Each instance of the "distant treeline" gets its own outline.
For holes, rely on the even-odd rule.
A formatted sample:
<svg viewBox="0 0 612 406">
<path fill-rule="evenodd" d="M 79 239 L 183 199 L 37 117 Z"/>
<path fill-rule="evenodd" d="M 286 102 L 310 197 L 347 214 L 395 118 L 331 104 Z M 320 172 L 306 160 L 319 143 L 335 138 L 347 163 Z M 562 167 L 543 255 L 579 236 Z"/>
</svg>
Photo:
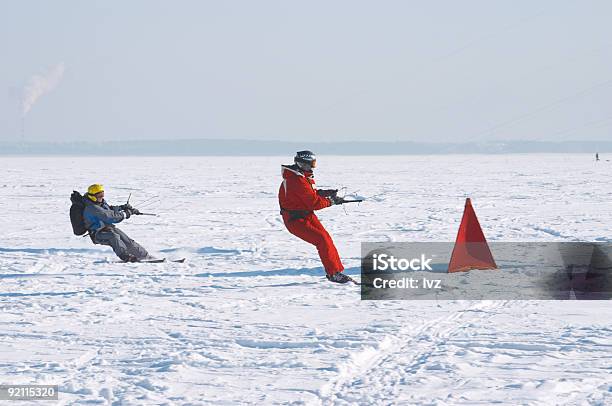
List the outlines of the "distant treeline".
<svg viewBox="0 0 612 406">
<path fill-rule="evenodd" d="M 146 156 L 165 155 L 223 155 L 292 155 L 296 150 L 310 149 L 319 154 L 348 155 L 399 155 L 422 154 L 496 154 L 519 153 L 601 153 L 612 152 L 612 141 L 537 142 L 533 141 L 441 143 L 401 142 L 299 142 L 207 139 L 186 139 L 182 140 L 161 140 L 90 142 L 72 142 L 54 143 L 36 142 L 14 143 L 0 143 L 0 154 L 7 155 L 142 155 Z"/>
</svg>

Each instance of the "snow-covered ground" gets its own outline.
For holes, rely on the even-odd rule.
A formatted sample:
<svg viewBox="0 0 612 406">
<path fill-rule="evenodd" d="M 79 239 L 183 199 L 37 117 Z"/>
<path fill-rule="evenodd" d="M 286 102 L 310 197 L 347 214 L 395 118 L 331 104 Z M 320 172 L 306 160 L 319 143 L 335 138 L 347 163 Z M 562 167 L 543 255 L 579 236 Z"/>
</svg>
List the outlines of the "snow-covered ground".
<svg viewBox="0 0 612 406">
<path fill-rule="evenodd" d="M 291 161 L 277 157 L 112 157 L 0 157 L 0 384 L 59 384 L 59 404 L 173 405 L 226 404 L 491 404 L 612 404 L 612 302 L 603 301 L 360 301 L 359 288 L 326 282 L 315 249 L 287 233 L 279 217 L 276 196 L 280 180 L 280 164 Z M 594 162 L 591 155 L 549 155 L 348 157 L 319 156 L 317 178 L 319 186 L 342 186 L 369 199 L 359 206 L 334 207 L 318 212 L 336 242 L 349 274 L 358 276 L 361 241 L 451 241 L 455 239 L 466 195 L 470 197 L 489 241 L 612 241 L 612 162 Z M 91 183 L 104 183 L 110 203 L 123 203 L 131 192 L 133 205 L 159 195 L 147 209 L 160 217 L 133 217 L 119 227 L 157 256 L 188 257 L 185 264 L 118 264 L 109 247 L 92 245 L 88 238 L 73 237 L 68 217 L 70 191 L 83 190 Z"/>
</svg>

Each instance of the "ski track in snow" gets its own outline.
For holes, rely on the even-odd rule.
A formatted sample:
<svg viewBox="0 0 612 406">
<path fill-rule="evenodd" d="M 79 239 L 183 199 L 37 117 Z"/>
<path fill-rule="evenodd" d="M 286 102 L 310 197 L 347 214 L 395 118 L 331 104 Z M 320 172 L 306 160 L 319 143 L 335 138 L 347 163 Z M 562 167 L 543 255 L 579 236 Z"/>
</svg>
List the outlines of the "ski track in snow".
<svg viewBox="0 0 612 406">
<path fill-rule="evenodd" d="M 601 352 L 604 358 L 591 364 L 589 356 L 564 356 L 565 352 L 577 351 L 570 341 L 566 341 L 567 329 L 557 338 L 531 330 L 529 340 L 516 334 L 511 340 L 503 341 L 511 331 L 475 337 L 467 332 L 475 327 L 483 328 L 494 318 L 505 313 L 529 310 L 537 305 L 537 301 L 483 301 L 473 303 L 462 309 L 440 317 L 435 317 L 418 324 L 404 326 L 397 331 L 384 337 L 375 345 L 351 354 L 348 360 L 341 364 L 337 376 L 321 388 L 318 399 L 310 404 L 327 404 L 348 405 L 359 404 L 378 405 L 401 404 L 423 404 L 504 403 L 503 399 L 485 387 L 492 381 L 499 380 L 498 389 L 514 391 L 520 396 L 520 389 L 531 390 L 531 401 L 537 404 L 579 404 L 581 400 L 586 404 L 600 404 L 612 387 L 606 374 L 610 367 L 606 364 L 611 358 L 612 344 L 609 327 L 599 331 L 587 328 L 581 340 L 595 344 L 590 351 Z M 520 373 L 508 376 L 510 384 L 497 377 L 481 377 L 476 363 L 481 363 L 481 368 L 499 363 L 501 367 L 511 371 L 516 369 L 514 362 L 520 366 Z M 540 376 L 536 380 L 528 377 L 543 366 L 553 375 L 566 369 L 575 373 L 582 367 L 582 372 L 573 377 L 555 378 Z M 426 381 L 434 381 L 435 385 L 425 385 Z M 520 361 L 530 358 L 529 364 Z M 470 358 L 470 365 L 463 358 Z M 568 365 L 568 359 L 576 363 Z M 479 372 L 475 377 L 473 371 Z"/>
<path fill-rule="evenodd" d="M 336 403 L 366 402 L 370 404 L 388 404 L 398 397 L 398 385 L 403 384 L 407 374 L 413 373 L 416 368 L 425 364 L 432 353 L 438 351 L 444 351 L 444 344 L 455 331 L 459 329 L 467 316 L 473 316 L 473 311 L 481 311 L 469 320 L 473 322 L 475 318 L 483 318 L 489 316 L 491 311 L 508 303 L 501 301 L 478 302 L 464 310 L 457 311 L 445 316 L 432 319 L 417 326 L 408 325 L 400 329 L 397 333 L 385 336 L 381 342 L 374 348 L 367 348 L 351 356 L 351 360 L 340 366 L 340 372 L 337 378 L 322 388 L 321 393 L 321 404 Z M 363 398 L 363 393 L 368 394 Z"/>
<path fill-rule="evenodd" d="M 19 158 L 2 158 L 0 166 L 4 174 L 0 192 L 0 383 L 59 384 L 60 404 L 167 405 L 251 404 L 376 405 L 403 404 L 534 404 L 612 405 L 612 327 L 610 302 L 565 301 L 360 301 L 358 287 L 326 283 L 315 249 L 288 235 L 277 212 L 276 192 L 279 184 L 279 157 L 81 158 Z M 321 157 L 318 184 L 346 186 L 369 199 L 362 204 L 320 211 L 320 218 L 332 234 L 350 275 L 358 274 L 361 241 L 453 241 L 466 197 L 470 196 L 489 241 L 610 241 L 612 189 L 601 187 L 612 182 L 609 166 L 594 165 L 590 155 L 503 156 L 359 157 L 360 171 L 354 171 L 354 157 Z M 187 257 L 186 264 L 119 264 L 109 249 L 71 235 L 67 212 L 70 192 L 96 181 L 106 185 L 109 202 L 122 203 L 131 191 L 134 206 L 157 194 L 161 199 L 146 209 L 161 215 L 154 218 L 133 217 L 120 227 L 156 255 L 172 258 Z M 108 165 L 126 170 L 100 175 L 99 166 Z M 44 197 L 37 191 L 44 184 Z"/>
</svg>

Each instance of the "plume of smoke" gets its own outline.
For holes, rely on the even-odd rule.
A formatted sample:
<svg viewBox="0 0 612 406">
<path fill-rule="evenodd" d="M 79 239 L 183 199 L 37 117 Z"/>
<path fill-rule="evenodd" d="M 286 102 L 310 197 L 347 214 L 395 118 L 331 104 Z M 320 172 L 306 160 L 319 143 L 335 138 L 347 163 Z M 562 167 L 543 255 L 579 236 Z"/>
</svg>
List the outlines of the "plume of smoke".
<svg viewBox="0 0 612 406">
<path fill-rule="evenodd" d="M 65 70 L 65 66 L 63 62 L 60 63 L 41 74 L 33 75 L 29 80 L 23 91 L 22 102 L 22 117 L 25 117 L 39 98 L 43 95 L 53 90 L 60 82 L 63 76 Z"/>
</svg>

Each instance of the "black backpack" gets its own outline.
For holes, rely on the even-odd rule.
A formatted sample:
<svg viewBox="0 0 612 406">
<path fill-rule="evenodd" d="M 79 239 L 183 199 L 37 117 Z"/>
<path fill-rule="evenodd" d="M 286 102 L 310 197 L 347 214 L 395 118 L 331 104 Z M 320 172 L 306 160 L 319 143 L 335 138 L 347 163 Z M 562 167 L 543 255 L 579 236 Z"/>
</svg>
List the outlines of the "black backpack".
<svg viewBox="0 0 612 406">
<path fill-rule="evenodd" d="M 78 191 L 73 191 L 73 192 L 70 198 L 72 204 L 70 208 L 70 219 L 72 226 L 74 234 L 78 236 L 82 236 L 88 232 L 84 222 L 83 213 L 85 207 L 84 198 Z"/>
</svg>

